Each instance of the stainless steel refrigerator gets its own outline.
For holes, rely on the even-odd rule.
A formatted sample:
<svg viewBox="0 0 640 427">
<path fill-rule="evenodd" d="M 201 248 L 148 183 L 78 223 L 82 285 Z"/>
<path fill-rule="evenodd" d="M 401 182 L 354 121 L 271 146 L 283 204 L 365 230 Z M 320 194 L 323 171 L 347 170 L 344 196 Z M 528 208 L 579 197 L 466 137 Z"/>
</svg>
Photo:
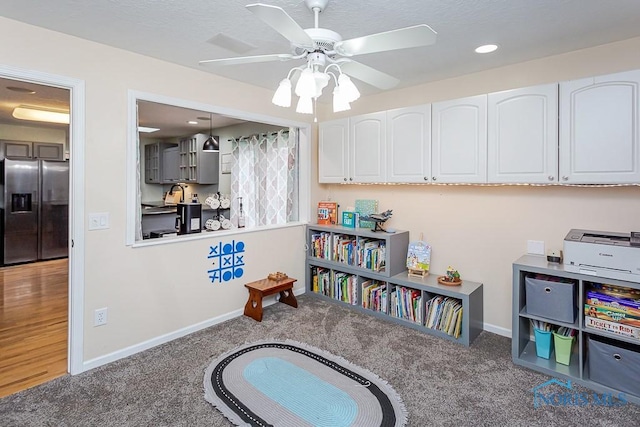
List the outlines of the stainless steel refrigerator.
<svg viewBox="0 0 640 427">
<path fill-rule="evenodd" d="M 2 208 L 2 261 L 4 265 L 41 260 L 59 258 L 68 256 L 68 235 L 69 181 L 69 165 L 67 161 L 27 160 L 19 160 L 3 159 L 2 164 L 2 200 L 0 204 Z"/>
</svg>

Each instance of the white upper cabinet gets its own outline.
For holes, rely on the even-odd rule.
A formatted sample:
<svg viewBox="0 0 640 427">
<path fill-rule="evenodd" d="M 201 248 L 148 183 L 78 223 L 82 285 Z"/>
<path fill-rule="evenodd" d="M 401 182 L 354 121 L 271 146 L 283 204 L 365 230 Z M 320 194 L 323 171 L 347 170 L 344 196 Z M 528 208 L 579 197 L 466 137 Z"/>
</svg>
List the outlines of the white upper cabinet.
<svg viewBox="0 0 640 427">
<path fill-rule="evenodd" d="M 640 70 L 633 71 L 564 82 L 560 83 L 560 179 L 562 183 L 575 184 L 588 183 L 640 183 L 640 143 L 639 139 L 640 113 Z"/>
<path fill-rule="evenodd" d="M 488 94 L 488 183 L 558 183 L 558 84 L 549 84 Z"/>
<path fill-rule="evenodd" d="M 341 183 L 349 181 L 349 118 L 341 119 L 324 122 L 319 125 L 319 144 L 318 151 L 319 183 Z"/>
<path fill-rule="evenodd" d="M 487 176 L 487 95 L 481 95 L 432 104 L 432 167 L 433 181 L 439 183 L 485 183 Z"/>
<path fill-rule="evenodd" d="M 387 129 L 386 141 L 387 147 L 387 182 L 402 183 L 423 183 L 431 181 L 431 104 L 390 110 L 386 111 Z"/>
<path fill-rule="evenodd" d="M 349 181 L 354 182 L 368 183 L 385 182 L 386 178 L 386 164 L 384 160 L 386 144 L 386 112 L 379 112 L 375 113 L 367 114 L 352 117 L 349 120 L 350 135 L 349 133 L 351 149 L 349 155 L 350 172 Z"/>
</svg>

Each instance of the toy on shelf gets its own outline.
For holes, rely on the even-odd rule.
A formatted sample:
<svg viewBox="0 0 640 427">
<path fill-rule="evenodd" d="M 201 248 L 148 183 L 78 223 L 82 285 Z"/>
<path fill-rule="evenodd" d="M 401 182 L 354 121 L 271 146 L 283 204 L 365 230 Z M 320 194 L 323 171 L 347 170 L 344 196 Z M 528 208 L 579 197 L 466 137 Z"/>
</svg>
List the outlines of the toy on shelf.
<svg viewBox="0 0 640 427">
<path fill-rule="evenodd" d="M 460 285 L 462 282 L 459 272 L 449 265 L 445 276 L 438 276 L 438 283 L 443 285 L 454 286 Z"/>
<path fill-rule="evenodd" d="M 375 224 L 373 231 L 375 232 L 378 231 L 387 232 L 381 227 L 392 215 L 392 210 L 388 210 L 381 213 L 376 214 L 362 215 L 360 217 L 361 220 L 374 222 Z"/>
</svg>

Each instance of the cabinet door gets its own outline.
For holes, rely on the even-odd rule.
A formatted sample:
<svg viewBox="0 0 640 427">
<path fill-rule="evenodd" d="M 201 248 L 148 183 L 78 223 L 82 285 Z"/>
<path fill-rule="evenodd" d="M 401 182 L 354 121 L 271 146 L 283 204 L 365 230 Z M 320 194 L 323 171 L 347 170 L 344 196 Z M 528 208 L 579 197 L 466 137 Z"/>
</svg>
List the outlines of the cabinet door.
<svg viewBox="0 0 640 427">
<path fill-rule="evenodd" d="M 33 157 L 38 159 L 49 160 L 64 160 L 64 151 L 63 144 L 53 143 L 33 143 Z"/>
<path fill-rule="evenodd" d="M 318 159 L 318 173 L 319 183 L 340 183 L 349 181 L 348 162 L 349 148 L 349 119 L 341 119 L 320 123 L 319 128 Z"/>
<path fill-rule="evenodd" d="M 145 183 L 154 184 L 160 184 L 160 162 L 161 160 L 159 150 L 159 143 L 152 143 L 144 146 L 145 154 Z"/>
<path fill-rule="evenodd" d="M 386 140 L 387 150 L 387 182 L 410 183 L 429 182 L 431 178 L 431 104 L 414 107 L 402 108 L 388 111 L 386 120 L 387 136 Z"/>
<path fill-rule="evenodd" d="M 370 183 L 377 182 L 385 182 L 386 178 L 386 166 L 384 158 L 386 143 L 386 112 L 378 112 L 349 118 L 350 135 L 349 135 L 351 147 L 349 159 L 351 178 L 356 182 Z"/>
<path fill-rule="evenodd" d="M 173 183 L 179 181 L 179 150 L 177 146 L 173 147 L 165 148 L 162 153 L 162 179 L 161 179 L 163 183 Z"/>
<path fill-rule="evenodd" d="M 560 170 L 561 182 L 570 183 L 640 183 L 640 143 L 639 139 L 640 113 L 640 70 L 560 83 Z"/>
<path fill-rule="evenodd" d="M 18 159 L 23 158 L 32 158 L 33 154 L 32 149 L 32 142 L 16 141 L 6 141 L 3 143 L 4 147 L 4 156 L 6 157 Z"/>
<path fill-rule="evenodd" d="M 550 84 L 488 94 L 488 182 L 503 183 L 550 183 L 557 182 L 558 168 L 558 84 Z"/>
<path fill-rule="evenodd" d="M 432 163 L 433 181 L 449 183 L 486 183 L 487 123 L 487 95 L 476 96 L 432 104 Z"/>
</svg>

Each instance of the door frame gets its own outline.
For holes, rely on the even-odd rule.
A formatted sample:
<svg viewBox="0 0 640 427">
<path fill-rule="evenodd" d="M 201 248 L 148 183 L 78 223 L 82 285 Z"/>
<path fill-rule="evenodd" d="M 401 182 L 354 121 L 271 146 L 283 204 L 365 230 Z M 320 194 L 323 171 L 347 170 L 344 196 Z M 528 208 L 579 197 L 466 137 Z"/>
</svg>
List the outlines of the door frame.
<svg viewBox="0 0 640 427">
<path fill-rule="evenodd" d="M 0 77 L 67 89 L 70 90 L 70 117 L 69 136 L 70 164 L 70 180 L 69 197 L 70 203 L 69 222 L 69 274 L 68 293 L 69 297 L 68 314 L 68 347 L 67 370 L 73 375 L 83 372 L 84 294 L 84 250 L 85 246 L 84 225 L 84 206 L 85 190 L 84 186 L 85 166 L 84 160 L 85 152 L 85 81 L 68 77 L 10 66 L 0 65 Z"/>
</svg>

